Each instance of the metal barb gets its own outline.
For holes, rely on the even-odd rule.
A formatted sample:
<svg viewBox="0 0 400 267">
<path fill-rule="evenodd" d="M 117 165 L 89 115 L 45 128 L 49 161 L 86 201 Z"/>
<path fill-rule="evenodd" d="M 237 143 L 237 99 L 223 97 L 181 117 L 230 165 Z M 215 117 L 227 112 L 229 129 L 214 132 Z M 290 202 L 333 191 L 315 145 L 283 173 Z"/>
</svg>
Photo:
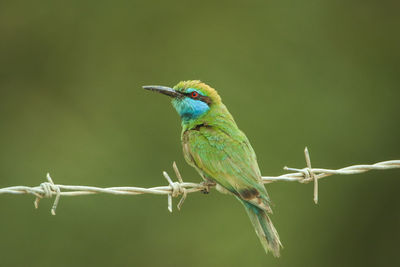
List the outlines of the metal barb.
<svg viewBox="0 0 400 267">
<path fill-rule="evenodd" d="M 180 195 L 182 195 L 182 197 L 178 203 L 177 206 L 178 210 L 180 210 L 187 196 L 187 190 L 182 186 L 183 182 L 183 180 L 178 168 L 175 162 L 173 162 L 173 168 L 178 180 L 178 182 L 173 182 L 168 173 L 164 171 L 163 175 L 167 180 L 171 189 L 171 193 L 168 194 L 168 209 L 172 214 L 172 197 L 176 197 Z"/>
<path fill-rule="evenodd" d="M 183 183 L 183 180 L 179 170 L 177 166 L 175 160 L 173 163 L 173 168 L 177 177 L 177 178 L 180 183 Z"/>
<path fill-rule="evenodd" d="M 56 215 L 56 209 L 58 205 L 60 198 L 61 195 L 61 191 L 59 187 L 55 185 L 49 173 L 47 173 L 47 178 L 49 182 L 51 185 L 51 189 L 56 191 L 56 195 L 55 200 L 53 204 L 51 209 L 51 213 L 53 216 Z"/>
<path fill-rule="evenodd" d="M 52 215 L 56 215 L 56 209 L 60 199 L 61 193 L 59 186 L 55 185 L 49 173 L 47 173 L 46 177 L 48 182 L 41 183 L 40 186 L 42 193 L 32 192 L 36 197 L 34 203 L 34 207 L 37 209 L 39 207 L 39 203 L 42 198 L 50 198 L 54 195 L 56 195 L 54 202 L 51 209 L 51 213 Z"/>
<path fill-rule="evenodd" d="M 310 155 L 307 147 L 305 147 L 304 152 L 307 167 L 302 169 L 292 168 L 286 166 L 283 168 L 284 170 L 296 172 L 302 175 L 301 179 L 297 178 L 300 183 L 307 183 L 311 181 L 315 182 L 314 183 L 314 193 L 313 191 L 314 196 L 313 199 L 315 204 L 318 204 L 318 180 L 319 176 L 315 175 L 313 168 L 312 170 Z"/>
<path fill-rule="evenodd" d="M 163 175 L 167 180 L 173 192 L 173 183 L 167 172 L 166 173 L 164 170 Z M 172 214 L 172 193 L 171 193 L 169 194 L 168 195 L 168 209 Z"/>
<path fill-rule="evenodd" d="M 187 190 L 183 187 L 182 186 L 182 190 L 183 194 L 182 197 L 177 205 L 178 210 L 180 210 L 187 196 Z M 180 183 L 183 183 L 183 180 L 180 172 L 177 166 L 175 160 L 173 163 L 173 168 L 177 177 L 177 178 Z"/>
<path fill-rule="evenodd" d="M 312 169 L 310 157 L 309 152 L 307 147 L 306 146 L 304 152 L 307 166 L 307 170 L 309 174 L 311 180 L 312 179 L 314 182 L 314 199 L 315 204 L 318 204 L 318 179 L 315 174 L 314 174 Z"/>
</svg>

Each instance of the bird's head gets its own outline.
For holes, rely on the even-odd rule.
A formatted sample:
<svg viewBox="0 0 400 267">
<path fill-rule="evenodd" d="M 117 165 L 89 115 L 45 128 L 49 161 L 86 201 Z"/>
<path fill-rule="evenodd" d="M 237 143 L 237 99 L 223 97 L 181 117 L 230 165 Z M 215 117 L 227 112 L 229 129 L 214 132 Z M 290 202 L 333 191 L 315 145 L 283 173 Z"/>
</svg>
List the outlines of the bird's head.
<svg viewBox="0 0 400 267">
<path fill-rule="evenodd" d="M 221 99 L 216 90 L 198 80 L 193 80 L 189 81 L 184 81 L 180 82 L 172 88 L 168 87 L 160 86 L 143 86 L 143 88 L 149 90 L 161 93 L 168 96 L 172 98 L 172 103 L 174 107 L 177 111 L 181 118 L 185 122 L 195 120 L 206 114 L 215 106 L 221 104 Z"/>
</svg>

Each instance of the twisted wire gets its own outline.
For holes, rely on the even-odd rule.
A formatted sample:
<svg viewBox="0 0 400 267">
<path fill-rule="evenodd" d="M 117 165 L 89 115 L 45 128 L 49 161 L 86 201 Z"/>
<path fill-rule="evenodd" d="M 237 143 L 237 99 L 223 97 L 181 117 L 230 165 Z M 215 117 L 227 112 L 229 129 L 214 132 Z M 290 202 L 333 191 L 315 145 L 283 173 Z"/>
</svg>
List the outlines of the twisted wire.
<svg viewBox="0 0 400 267">
<path fill-rule="evenodd" d="M 55 184 L 49 174 L 47 174 L 47 182 L 43 182 L 38 186 L 16 186 L 0 188 L 0 194 L 30 194 L 36 197 L 34 202 L 35 208 L 38 208 L 39 201 L 43 198 L 49 198 L 56 197 L 50 212 L 54 215 L 61 196 L 76 196 L 98 194 L 129 195 L 151 194 L 158 195 L 168 195 L 168 210 L 172 213 L 172 198 L 183 195 L 177 206 L 180 209 L 188 194 L 201 191 L 208 191 L 210 187 L 216 186 L 214 184 L 204 183 L 192 183 L 184 182 L 175 162 L 174 161 L 173 166 L 178 182 L 174 182 L 170 177 L 167 172 L 163 171 L 163 176 L 168 182 L 168 186 L 160 186 L 148 188 L 134 187 L 112 187 L 104 188 L 92 186 L 69 185 Z M 350 166 L 335 170 L 318 168 L 312 168 L 309 153 L 306 147 L 304 151 L 307 167 L 301 169 L 284 167 L 284 170 L 293 172 L 277 176 L 262 176 L 262 183 L 270 183 L 279 181 L 307 183 L 314 182 L 314 202 L 318 203 L 318 180 L 333 175 L 346 175 L 357 174 L 373 170 L 384 170 L 400 168 L 400 160 L 392 160 L 375 163 L 370 165 L 366 164 Z"/>
</svg>

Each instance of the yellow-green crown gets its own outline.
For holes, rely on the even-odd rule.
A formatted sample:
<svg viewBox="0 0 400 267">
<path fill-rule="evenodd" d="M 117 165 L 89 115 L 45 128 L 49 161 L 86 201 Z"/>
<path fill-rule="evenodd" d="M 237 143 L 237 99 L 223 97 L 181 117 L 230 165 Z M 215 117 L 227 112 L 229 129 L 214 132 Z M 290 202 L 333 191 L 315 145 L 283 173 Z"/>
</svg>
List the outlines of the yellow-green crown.
<svg viewBox="0 0 400 267">
<path fill-rule="evenodd" d="M 187 89 L 191 88 L 195 89 L 199 91 L 204 95 L 210 97 L 213 103 L 221 103 L 221 99 L 216 90 L 208 85 L 204 83 L 199 80 L 190 80 L 188 81 L 182 81 L 173 87 L 174 90 L 182 92 L 186 92 Z"/>
</svg>

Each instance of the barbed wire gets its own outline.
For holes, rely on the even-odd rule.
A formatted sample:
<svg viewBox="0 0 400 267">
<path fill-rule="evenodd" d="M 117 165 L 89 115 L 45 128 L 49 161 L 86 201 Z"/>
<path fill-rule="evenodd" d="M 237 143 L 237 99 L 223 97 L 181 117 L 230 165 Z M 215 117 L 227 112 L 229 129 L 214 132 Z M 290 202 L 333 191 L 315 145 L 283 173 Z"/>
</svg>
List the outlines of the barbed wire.
<svg viewBox="0 0 400 267">
<path fill-rule="evenodd" d="M 217 185 L 209 182 L 195 183 L 184 182 L 175 162 L 173 162 L 173 168 L 178 181 L 174 182 L 170 177 L 167 172 L 163 171 L 163 175 L 168 182 L 168 185 L 148 188 L 134 187 L 111 187 L 105 188 L 90 186 L 69 185 L 55 184 L 49 174 L 47 174 L 47 182 L 43 182 L 38 186 L 31 187 L 27 186 L 16 186 L 0 188 L 0 194 L 30 194 L 35 196 L 34 206 L 38 209 L 39 201 L 43 198 L 51 198 L 55 195 L 55 199 L 51 209 L 51 214 L 54 215 L 61 196 L 76 196 L 98 194 L 129 195 L 151 194 L 158 195 L 168 195 L 168 210 L 172 213 L 172 198 L 183 195 L 176 207 L 180 209 L 188 194 L 201 191 L 208 192 L 211 188 Z M 261 181 L 265 184 L 280 181 L 305 183 L 314 182 L 314 202 L 318 204 L 318 180 L 333 175 L 346 175 L 362 173 L 372 170 L 385 170 L 389 169 L 400 168 L 400 160 L 393 160 L 380 162 L 369 165 L 355 165 L 335 170 L 318 168 L 312 168 L 309 152 L 306 146 L 304 151 L 307 167 L 301 169 L 284 167 L 285 170 L 294 172 L 277 176 L 263 176 Z"/>
</svg>

